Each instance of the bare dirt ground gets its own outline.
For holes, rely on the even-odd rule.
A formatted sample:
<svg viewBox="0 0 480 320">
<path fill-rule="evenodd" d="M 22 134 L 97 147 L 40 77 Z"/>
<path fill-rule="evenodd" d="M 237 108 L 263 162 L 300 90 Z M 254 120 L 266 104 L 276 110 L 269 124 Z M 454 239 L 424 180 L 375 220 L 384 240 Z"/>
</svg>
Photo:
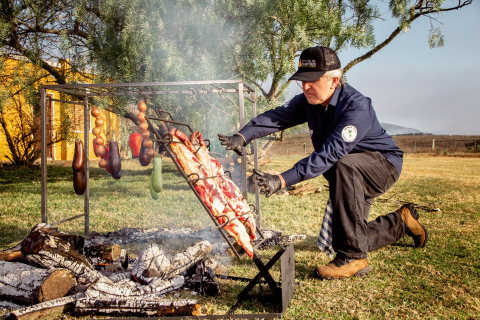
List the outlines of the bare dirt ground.
<svg viewBox="0 0 480 320">
<path fill-rule="evenodd" d="M 392 136 L 399 147 L 406 153 L 424 153 L 453 156 L 472 157 L 480 157 L 480 136 L 448 135 L 421 135 L 415 136 Z M 308 154 L 313 151 L 312 143 L 308 134 L 296 134 L 298 135 L 285 136 L 283 142 L 276 142 L 269 151 L 268 154 L 277 156 L 284 155 L 297 155 Z"/>
</svg>

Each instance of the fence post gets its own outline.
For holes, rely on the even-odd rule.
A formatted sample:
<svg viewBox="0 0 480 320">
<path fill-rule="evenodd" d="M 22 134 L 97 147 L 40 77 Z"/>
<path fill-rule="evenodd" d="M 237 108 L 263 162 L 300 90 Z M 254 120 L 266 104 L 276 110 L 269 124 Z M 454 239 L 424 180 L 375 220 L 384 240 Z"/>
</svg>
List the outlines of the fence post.
<svg viewBox="0 0 480 320">
<path fill-rule="evenodd" d="M 432 151 L 435 151 L 435 139 L 432 139 Z"/>
<path fill-rule="evenodd" d="M 414 147 L 414 153 L 416 153 L 416 142 L 415 140 Z"/>
<path fill-rule="evenodd" d="M 306 154 L 306 143 L 304 143 L 304 154 Z"/>
<path fill-rule="evenodd" d="M 476 143 L 476 139 L 474 142 L 474 153 L 476 153 L 477 146 Z"/>
</svg>

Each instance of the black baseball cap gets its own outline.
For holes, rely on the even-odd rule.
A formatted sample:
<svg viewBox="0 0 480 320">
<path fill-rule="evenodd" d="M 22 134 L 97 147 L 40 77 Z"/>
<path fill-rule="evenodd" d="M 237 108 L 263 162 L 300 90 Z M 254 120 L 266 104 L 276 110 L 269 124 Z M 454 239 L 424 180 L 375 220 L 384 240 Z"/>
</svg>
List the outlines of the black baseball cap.
<svg viewBox="0 0 480 320">
<path fill-rule="evenodd" d="M 288 79 L 291 80 L 296 80 L 310 82 L 316 81 L 322 77 L 327 71 L 335 70 L 341 68 L 340 60 L 334 51 L 327 47 L 321 47 L 317 46 L 315 47 L 307 48 L 301 53 L 297 72 Z"/>
</svg>

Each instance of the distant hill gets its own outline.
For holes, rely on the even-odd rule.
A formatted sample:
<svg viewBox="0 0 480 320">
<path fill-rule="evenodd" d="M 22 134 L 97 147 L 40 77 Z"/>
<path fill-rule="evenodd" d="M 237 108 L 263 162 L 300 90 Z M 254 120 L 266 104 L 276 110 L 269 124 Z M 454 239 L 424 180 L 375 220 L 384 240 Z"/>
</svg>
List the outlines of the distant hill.
<svg viewBox="0 0 480 320">
<path fill-rule="evenodd" d="M 408 128 L 392 124 L 386 123 L 380 123 L 382 127 L 386 130 L 388 134 L 393 135 L 407 134 L 414 133 L 421 133 L 421 131 L 416 129 L 410 128 Z"/>
</svg>

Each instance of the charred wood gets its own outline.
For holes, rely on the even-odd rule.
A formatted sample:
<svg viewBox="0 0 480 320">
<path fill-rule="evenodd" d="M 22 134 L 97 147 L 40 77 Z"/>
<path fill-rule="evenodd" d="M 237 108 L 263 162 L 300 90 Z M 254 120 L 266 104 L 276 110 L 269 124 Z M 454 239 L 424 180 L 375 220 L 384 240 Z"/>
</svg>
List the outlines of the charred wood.
<svg viewBox="0 0 480 320">
<path fill-rule="evenodd" d="M 0 301 L 0 309 L 4 309 L 13 310 L 22 308 L 23 307 L 17 304 L 6 301 Z"/>
<path fill-rule="evenodd" d="M 3 261 L 19 261 L 24 260 L 24 256 L 21 251 L 21 242 L 14 247 L 1 251 L 0 252 L 0 260 Z"/>
<path fill-rule="evenodd" d="M 93 283 L 100 279 L 104 278 L 110 281 L 109 279 L 104 277 L 99 271 L 94 270 L 88 262 L 86 263 L 79 261 L 70 260 L 59 254 L 48 251 L 40 250 L 35 254 L 31 254 L 27 255 L 27 259 L 45 268 L 63 268 L 68 270 L 74 274 L 77 278 L 77 281 L 84 284 Z"/>
<path fill-rule="evenodd" d="M 211 268 L 207 267 L 203 262 L 189 268 L 186 272 L 187 274 L 185 277 L 185 286 L 203 295 L 213 296 L 217 296 L 220 292 L 220 288 L 214 272 Z"/>
<path fill-rule="evenodd" d="M 288 235 L 282 236 L 282 232 L 277 231 L 273 230 L 262 230 L 262 234 L 264 235 L 265 239 L 261 244 L 257 246 L 257 250 L 261 250 L 267 247 L 281 245 L 285 246 L 293 242 L 298 241 L 302 241 L 306 239 L 306 235 L 302 234 L 292 235 Z M 258 243 L 262 240 L 258 240 L 254 243 Z"/>
<path fill-rule="evenodd" d="M 172 266 L 170 261 L 160 248 L 155 244 L 151 244 L 141 251 L 134 265 L 132 270 L 132 274 L 138 282 L 143 284 L 147 284 L 151 282 L 155 277 L 163 278 L 171 270 Z"/>
<path fill-rule="evenodd" d="M 166 274 L 165 278 L 170 278 L 179 274 L 185 271 L 192 266 L 203 260 L 205 260 L 212 251 L 213 247 L 208 241 L 199 241 L 194 245 L 187 248 L 184 252 L 176 254 L 173 259 L 171 271 Z"/>
<path fill-rule="evenodd" d="M 76 281 L 72 273 L 63 269 L 41 269 L 19 263 L 0 261 L 0 298 L 4 298 L 25 304 L 34 304 L 39 302 L 43 302 L 63 297 L 68 294 L 75 285 Z"/>
<path fill-rule="evenodd" d="M 75 307 L 75 313 L 79 315 L 93 314 L 108 315 L 119 315 L 142 316 L 185 316 L 200 315 L 200 305 L 198 305 L 196 300 L 167 300 L 125 299 L 93 299 L 86 298 L 77 300 Z"/>
<path fill-rule="evenodd" d="M 70 296 L 56 299 L 13 311 L 7 314 L 5 320 L 13 320 L 20 319 L 31 320 L 38 319 L 61 314 L 68 310 L 72 310 L 74 306 L 76 300 L 83 297 L 83 293 Z"/>
<path fill-rule="evenodd" d="M 27 256 L 37 254 L 41 251 L 45 251 L 62 256 L 73 261 L 91 266 L 85 258 L 77 251 L 83 248 L 84 244 L 84 240 L 81 236 L 62 233 L 56 228 L 43 227 L 37 228 L 38 224 L 22 242 L 21 247 L 22 255 Z"/>
<path fill-rule="evenodd" d="M 104 263 L 107 262 L 112 262 L 116 261 L 120 258 L 121 250 L 120 245 L 111 243 L 100 243 L 96 244 L 93 244 L 87 247 L 83 248 L 82 252 L 85 257 L 91 261 L 97 260 Z"/>
<path fill-rule="evenodd" d="M 139 299 L 146 299 L 160 297 L 172 291 L 180 289 L 184 284 L 184 277 L 179 277 L 168 280 L 164 280 L 159 278 L 154 279 L 149 285 L 141 285 L 133 280 L 127 279 L 122 280 L 116 283 L 102 281 L 99 281 L 85 291 L 85 296 L 94 299 L 101 299 L 106 298 L 111 299 L 115 298 L 120 299 L 124 298 Z"/>
</svg>

